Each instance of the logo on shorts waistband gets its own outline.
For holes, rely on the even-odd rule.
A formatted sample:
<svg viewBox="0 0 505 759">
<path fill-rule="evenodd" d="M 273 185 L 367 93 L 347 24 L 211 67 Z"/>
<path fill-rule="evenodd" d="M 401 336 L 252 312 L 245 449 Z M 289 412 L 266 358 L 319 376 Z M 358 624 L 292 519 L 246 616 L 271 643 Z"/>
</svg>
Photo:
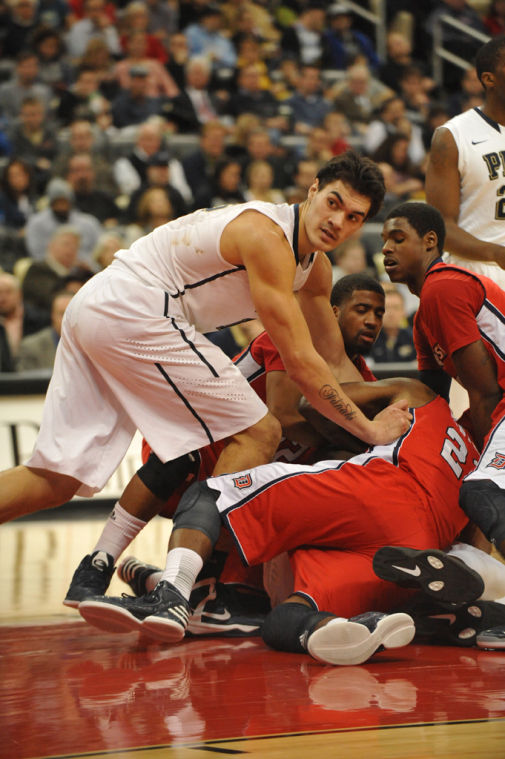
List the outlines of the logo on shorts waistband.
<svg viewBox="0 0 505 759">
<path fill-rule="evenodd" d="M 233 482 L 235 487 L 241 489 L 251 487 L 252 483 L 252 478 L 250 474 L 244 474 L 237 477 L 233 478 Z"/>
<path fill-rule="evenodd" d="M 491 467 L 501 470 L 505 469 L 505 453 L 496 452 L 494 457 L 486 467 L 486 468 Z"/>
</svg>

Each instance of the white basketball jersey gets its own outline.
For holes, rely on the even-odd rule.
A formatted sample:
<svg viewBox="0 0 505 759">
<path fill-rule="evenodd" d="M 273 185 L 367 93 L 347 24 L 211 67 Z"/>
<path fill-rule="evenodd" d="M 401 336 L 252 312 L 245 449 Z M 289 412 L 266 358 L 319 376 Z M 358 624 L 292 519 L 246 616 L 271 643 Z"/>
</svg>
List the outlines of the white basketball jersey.
<svg viewBox="0 0 505 759">
<path fill-rule="evenodd" d="M 449 129 L 455 140 L 458 150 L 458 168 L 460 176 L 460 211 L 458 221 L 460 227 L 477 238 L 489 242 L 505 245 L 505 128 L 485 115 L 480 109 L 474 108 L 456 116 L 442 126 Z M 444 260 L 488 276 L 505 288 L 505 272 L 495 264 L 471 261 L 446 253 Z"/>
<path fill-rule="evenodd" d="M 145 283 L 166 290 L 166 315 L 184 318 L 201 332 L 206 332 L 235 324 L 257 317 L 250 291 L 248 277 L 244 266 L 234 266 L 223 259 L 220 249 L 220 241 L 224 228 L 240 214 L 248 210 L 254 210 L 266 215 L 281 227 L 292 250 L 297 266 L 293 287 L 294 292 L 299 290 L 306 281 L 315 259 L 315 252 L 300 263 L 297 252 L 297 242 L 299 213 L 297 205 L 280 204 L 252 201 L 245 203 L 201 210 L 181 217 L 159 227 L 149 234 L 133 243 L 130 249 L 118 251 L 112 266 L 125 266 Z"/>
</svg>

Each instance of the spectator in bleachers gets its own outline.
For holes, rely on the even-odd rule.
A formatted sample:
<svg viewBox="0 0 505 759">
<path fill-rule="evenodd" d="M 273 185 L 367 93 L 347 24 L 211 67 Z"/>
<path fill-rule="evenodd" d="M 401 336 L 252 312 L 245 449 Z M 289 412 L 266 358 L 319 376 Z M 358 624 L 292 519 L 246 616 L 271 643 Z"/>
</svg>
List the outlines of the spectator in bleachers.
<svg viewBox="0 0 505 759">
<path fill-rule="evenodd" d="M 274 185 L 282 189 L 291 182 L 297 159 L 294 153 L 283 149 L 280 145 L 273 142 L 269 130 L 262 127 L 258 127 L 249 132 L 246 143 L 246 154 L 243 160 L 243 173 L 252 161 L 261 160 L 265 160 L 271 165 L 274 172 Z"/>
<path fill-rule="evenodd" d="M 376 71 L 380 62 L 372 40 L 360 30 L 354 28 L 354 15 L 352 9 L 344 2 L 338 2 L 329 6 L 327 13 L 328 21 L 328 29 L 324 32 L 329 51 L 328 68 L 344 70 L 358 61 L 365 61 L 371 70 Z"/>
<path fill-rule="evenodd" d="M 289 203 L 302 202 L 307 195 L 308 190 L 313 183 L 320 166 L 319 161 L 302 157 L 296 162 L 292 176 L 292 181 L 283 190 Z"/>
<path fill-rule="evenodd" d="M 62 34 L 57 28 L 49 27 L 39 27 L 33 35 L 32 44 L 33 49 L 37 55 L 39 63 L 39 81 L 50 87 L 54 94 L 58 94 L 68 87 L 72 80 L 72 69 L 66 58 L 66 52 Z"/>
<path fill-rule="evenodd" d="M 325 117 L 332 107 L 322 94 L 322 84 L 320 67 L 313 65 L 301 65 L 300 72 L 295 91 L 284 103 L 290 107 L 291 128 L 296 134 L 305 135 L 309 134 L 314 127 L 321 126 Z"/>
<path fill-rule="evenodd" d="M 419 165 L 413 163 L 409 157 L 408 151 L 409 145 L 409 138 L 403 133 L 388 135 L 372 156 L 373 160 L 381 165 L 386 164 L 391 167 L 392 172 L 388 172 L 388 179 L 387 188 L 388 192 L 393 193 L 400 203 L 409 199 L 424 199 L 424 173 Z"/>
<path fill-rule="evenodd" d="M 438 0 L 434 8 L 425 21 L 425 31 L 433 45 L 433 32 L 441 16 L 446 16 L 474 30 L 486 34 L 486 29 L 481 14 L 466 0 Z M 456 27 L 448 24 L 442 24 L 441 42 L 443 47 L 450 52 L 467 61 L 472 61 L 482 42 L 467 34 Z M 447 91 L 451 91 L 459 83 L 460 69 L 455 65 L 444 59 L 443 64 L 443 86 Z"/>
<path fill-rule="evenodd" d="M 371 156 L 388 135 L 399 133 L 409 136 L 409 158 L 413 163 L 421 164 L 425 157 L 425 150 L 422 138 L 422 130 L 418 125 L 412 124 L 407 118 L 405 104 L 400 96 L 394 95 L 382 103 L 375 116 L 370 123 L 363 137 L 363 146 L 366 153 Z"/>
<path fill-rule="evenodd" d="M 7 4 L 7 13 L 3 21 L 2 28 L 0 28 L 0 51 L 2 58 L 15 58 L 26 49 L 31 37 L 38 25 L 38 4 L 37 0 L 13 0 Z"/>
<path fill-rule="evenodd" d="M 167 70 L 181 90 L 186 85 L 186 67 L 190 59 L 189 52 L 189 47 L 187 39 L 183 32 L 175 32 L 170 37 L 168 41 L 168 49 L 169 59 L 165 66 Z"/>
<path fill-rule="evenodd" d="M 277 50 L 281 35 L 272 15 L 266 6 L 252 0 L 225 0 L 221 5 L 221 10 L 226 28 L 233 40 L 237 40 L 237 35 L 245 34 L 252 34 L 261 41 L 262 51 L 270 58 Z"/>
<path fill-rule="evenodd" d="M 19 158 L 11 158 L 3 168 L 0 186 L 0 225 L 13 229 L 22 230 L 26 224 L 28 219 L 35 209 L 36 191 L 32 169 L 28 163 Z"/>
<path fill-rule="evenodd" d="M 61 335 L 62 322 L 65 311 L 73 296 L 71 292 L 61 290 L 53 294 L 50 314 L 51 324 L 31 335 L 26 336 L 22 339 L 15 365 L 16 371 L 28 371 L 48 369 L 53 369 L 57 346 Z"/>
<path fill-rule="evenodd" d="M 209 121 L 217 119 L 221 103 L 209 89 L 211 78 L 211 65 L 207 57 L 195 56 L 188 60 L 185 67 L 185 76 L 184 85 L 178 95 L 171 100 L 170 110 L 166 112 L 171 121 L 177 126 L 177 130 L 182 133 L 198 133 L 201 126 Z"/>
<path fill-rule="evenodd" d="M 83 18 L 72 25 L 66 35 L 66 42 L 68 54 L 74 60 L 79 60 L 84 53 L 90 39 L 98 37 L 104 40 L 111 55 L 118 58 L 122 53 L 118 31 L 106 9 L 104 0 L 85 0 L 83 7 Z"/>
<path fill-rule="evenodd" d="M 344 152 L 350 148 L 349 140 L 352 130 L 349 122 L 346 116 L 343 112 L 336 110 L 330 110 L 325 117 L 322 125 L 329 136 L 330 140 L 330 148 L 332 155 L 338 155 Z"/>
<path fill-rule="evenodd" d="M 114 73 L 115 61 L 108 48 L 104 40 L 100 37 L 94 37 L 89 40 L 85 50 L 78 63 L 80 69 L 94 72 L 96 76 L 94 84 L 94 92 L 111 102 L 120 92 L 120 87 Z M 91 111 L 96 114 L 100 100 L 96 95 L 91 104 Z"/>
<path fill-rule="evenodd" d="M 112 102 L 112 110 L 113 124 L 119 128 L 141 124 L 150 117 L 158 114 L 161 106 L 161 97 L 148 95 L 148 69 L 142 65 L 134 65 L 129 70 L 129 85 L 127 89 L 121 91 Z"/>
<path fill-rule="evenodd" d="M 70 124 L 68 130 L 68 139 L 59 147 L 57 156 L 52 165 L 52 175 L 63 177 L 66 171 L 70 158 L 76 154 L 85 153 L 90 155 L 92 161 L 97 183 L 102 190 L 115 196 L 118 194 L 118 188 L 114 179 L 113 172 L 110 162 L 111 145 L 107 133 L 87 120 L 79 119 Z"/>
<path fill-rule="evenodd" d="M 404 68 L 399 83 L 399 93 L 405 103 L 407 116 L 410 121 L 422 127 L 426 120 L 429 109 L 432 96 L 432 91 L 426 88 L 425 79 L 420 69 L 415 66 Z"/>
<path fill-rule="evenodd" d="M 9 136 L 13 156 L 19 157 L 25 161 L 32 167 L 36 189 L 38 193 L 42 191 L 50 175 L 52 162 L 57 154 L 58 147 L 54 128 L 48 120 L 46 109 L 42 100 L 34 97 L 29 97 L 22 103 L 19 122 L 14 124 Z"/>
<path fill-rule="evenodd" d="M 92 259 L 92 252 L 103 230 L 102 226 L 94 216 L 80 212 L 74 208 L 74 196 L 73 191 L 67 181 L 56 177 L 50 181 L 47 187 L 47 193 L 48 207 L 34 214 L 29 218 L 26 228 L 26 244 L 30 257 L 39 262 L 44 259 L 50 241 L 55 233 L 60 227 L 70 225 L 78 230 L 80 237 L 79 256 L 81 261 L 90 267 L 94 265 Z"/>
<path fill-rule="evenodd" d="M 285 197 L 283 191 L 274 187 L 274 173 L 271 164 L 264 160 L 257 160 L 249 163 L 245 175 L 245 185 L 244 196 L 247 201 L 252 200 L 260 200 L 265 202 L 278 203 L 285 202 Z"/>
<path fill-rule="evenodd" d="M 103 233 L 98 240 L 92 255 L 94 261 L 101 270 L 105 269 L 113 260 L 115 252 L 125 247 L 125 240 L 121 232 L 117 230 L 112 230 Z"/>
<path fill-rule="evenodd" d="M 73 191 L 75 208 L 84 213 L 94 216 L 102 224 L 107 227 L 116 226 L 119 220 L 120 212 L 113 195 L 104 190 L 98 183 L 91 155 L 85 152 L 72 155 L 68 161 L 65 177 Z"/>
<path fill-rule="evenodd" d="M 245 113 L 238 116 L 231 128 L 231 132 L 228 139 L 227 146 L 227 153 L 232 156 L 238 158 L 244 165 L 248 156 L 247 145 L 250 134 L 255 130 L 261 128 L 261 122 L 258 116 L 249 113 Z"/>
<path fill-rule="evenodd" d="M 50 322 L 51 305 L 53 294 L 66 286 L 66 278 L 78 263 L 79 258 L 80 236 L 79 231 L 75 227 L 68 225 L 61 225 L 51 236 L 46 246 L 43 259 L 29 262 L 24 271 L 22 278 L 22 292 L 25 305 L 33 314 L 37 314 L 38 324 L 37 330 L 47 326 Z"/>
<path fill-rule="evenodd" d="M 491 0 L 490 4 L 485 13 L 483 20 L 487 33 L 492 36 L 497 36 L 505 34 L 505 0 Z"/>
<path fill-rule="evenodd" d="M 129 224 L 126 228 L 125 233 L 125 247 L 129 247 L 134 241 L 154 230 L 158 226 L 167 223 L 173 219 L 173 210 L 169 199 L 166 192 L 162 188 L 152 187 L 143 192 L 138 201 L 136 218 L 133 224 Z"/>
<path fill-rule="evenodd" d="M 198 148 L 182 158 L 182 164 L 186 180 L 191 190 L 193 197 L 193 208 L 197 209 L 205 206 L 205 201 L 212 193 L 212 185 L 215 167 L 218 161 L 225 154 L 225 144 L 227 133 L 226 127 L 218 121 L 210 121 L 202 126 Z"/>
<path fill-rule="evenodd" d="M 426 119 L 422 127 L 422 138 L 427 155 L 430 149 L 432 138 L 435 130 L 451 118 L 449 109 L 445 102 L 436 101 L 432 101 L 429 108 Z"/>
<path fill-rule="evenodd" d="M 484 105 L 484 91 L 476 71 L 475 66 L 470 66 L 462 72 L 460 76 L 459 83 L 454 89 L 448 97 L 448 106 L 450 114 L 449 118 L 459 114 L 468 108 L 468 102 L 469 98 L 479 98 L 479 105 Z"/>
<path fill-rule="evenodd" d="M 37 10 L 38 22 L 41 27 L 57 29 L 64 29 L 66 25 L 70 26 L 74 19 L 72 13 L 70 4 L 65 0 L 38 0 L 38 6 Z"/>
<path fill-rule="evenodd" d="M 425 62 L 414 58 L 412 54 L 412 44 L 408 36 L 398 31 L 393 30 L 388 33 L 386 43 L 386 49 L 387 53 L 385 62 L 380 65 L 378 71 L 378 77 L 384 84 L 394 91 L 399 92 L 399 83 L 402 75 L 405 69 L 415 66 L 421 69 L 425 80 L 425 86 L 427 90 L 431 90 L 434 85 L 434 80 L 428 74 L 428 68 Z"/>
<path fill-rule="evenodd" d="M 328 131 L 322 126 L 321 127 L 313 128 L 307 138 L 305 148 L 303 152 L 304 157 L 315 161 L 320 164 L 324 163 L 331 159 L 333 155 L 332 148 L 332 138 Z"/>
<path fill-rule="evenodd" d="M 232 94 L 225 108 L 225 113 L 235 119 L 242 113 L 253 113 L 259 117 L 263 125 L 276 134 L 283 133 L 288 130 L 291 114 L 290 107 L 281 102 L 269 91 L 261 88 L 260 75 L 255 65 L 247 65 L 238 71 L 237 82 L 237 91 Z"/>
<path fill-rule="evenodd" d="M 164 122 L 158 118 L 153 118 L 140 125 L 136 134 L 135 143 L 132 149 L 126 156 L 122 156 L 117 159 L 113 167 L 114 175 L 118 187 L 124 195 L 129 196 L 143 184 L 147 181 L 148 167 L 156 154 L 161 153 L 168 158 L 168 165 L 170 177 L 170 182 L 181 194 L 186 204 L 192 203 L 192 192 L 187 182 L 184 169 L 180 160 L 166 152 L 166 146 L 164 142 L 163 130 Z"/>
<path fill-rule="evenodd" d="M 168 49 L 168 41 L 171 35 L 178 31 L 179 12 L 178 3 L 172 3 L 165 0 L 146 0 L 146 5 L 149 11 L 148 18 L 148 22 L 146 31 L 155 36 L 162 44 L 167 51 Z"/>
<path fill-rule="evenodd" d="M 385 287 L 385 311 L 381 331 L 371 350 L 370 357 L 376 363 L 409 362 L 416 360 L 416 352 L 413 341 L 412 329 L 408 323 L 403 296 L 401 292 L 395 289 Z"/>
<path fill-rule="evenodd" d="M 197 20 L 187 26 L 184 30 L 188 43 L 190 56 L 207 56 L 212 60 L 214 72 L 220 69 L 234 69 L 237 61 L 236 51 L 232 43 L 222 32 L 223 20 L 219 5 L 209 3 L 203 7 Z"/>
<path fill-rule="evenodd" d="M 266 61 L 261 39 L 251 31 L 235 35 L 232 39 L 237 51 L 237 71 L 246 66 L 251 65 L 257 68 L 260 78 L 260 85 L 261 89 L 267 89 L 271 90 L 272 82 L 270 78 L 269 69 Z"/>
<path fill-rule="evenodd" d="M 29 50 L 23 50 L 17 55 L 14 74 L 11 79 L 0 84 L 0 118 L 11 121 L 17 119 L 20 115 L 22 103 L 28 98 L 36 98 L 47 106 L 51 104 L 52 93 L 51 88 L 39 80 L 39 62 L 36 54 Z"/>
<path fill-rule="evenodd" d="M 242 181 L 241 164 L 235 159 L 226 156 L 219 160 L 215 167 L 211 191 L 210 200 L 207 205 L 212 207 L 245 202 L 245 198 L 242 186 Z"/>
<path fill-rule="evenodd" d="M 148 31 L 151 22 L 150 13 L 150 8 L 146 3 L 141 0 L 132 0 L 123 9 L 121 22 L 122 32 L 120 39 L 122 51 L 123 55 L 130 56 L 132 55 L 130 40 L 131 35 L 138 31 L 144 35 L 144 42 L 142 50 L 142 55 L 163 65 L 168 61 L 168 53 L 163 43 L 157 35 Z"/>
<path fill-rule="evenodd" d="M 187 212 L 187 206 L 185 200 L 177 188 L 170 183 L 170 168 L 171 164 L 169 152 L 160 150 L 149 159 L 144 180 L 138 188 L 131 193 L 129 204 L 127 209 L 124 214 L 124 218 L 127 223 L 133 223 L 137 217 L 137 208 L 140 197 L 150 188 L 160 188 L 166 193 L 172 207 L 173 218 L 183 215 Z"/>
<path fill-rule="evenodd" d="M 344 80 L 335 84 L 326 95 L 329 99 L 333 100 L 333 108 L 344 112 L 355 130 L 362 133 L 366 131 L 375 111 L 392 92 L 371 75 L 369 68 L 364 63 L 357 63 L 348 68 Z"/>
<path fill-rule="evenodd" d="M 86 65 L 80 65 L 75 74 L 75 79 L 71 85 L 61 93 L 56 110 L 56 118 L 61 126 L 67 126 L 77 119 L 82 119 L 93 120 L 96 108 L 101 101 L 103 97 L 99 87 L 99 76 L 96 70 Z"/>
<path fill-rule="evenodd" d="M 329 52 L 324 32 L 326 20 L 326 4 L 318 0 L 309 0 L 301 9 L 295 22 L 283 30 L 280 45 L 283 55 L 293 56 L 301 64 L 315 64 L 324 67 L 328 67 L 329 61 Z"/>
<path fill-rule="evenodd" d="M 20 282 L 14 275 L 6 272 L 0 271 L 0 322 L 4 329 L 4 335 L 8 344 L 8 351 L 4 348 L 4 354 L 3 361 L 5 361 L 7 366 L 9 358 L 14 362 L 17 356 L 20 344 L 24 334 L 25 325 L 24 320 L 24 308 Z M 10 371 L 7 369 L 3 371 Z"/>
<path fill-rule="evenodd" d="M 375 274 L 374 270 L 369 268 L 367 262 L 366 249 L 359 237 L 352 237 L 345 242 L 329 254 L 329 257 L 332 262 L 332 277 L 333 283 L 345 276 L 349 274 L 364 273 L 374 276 Z"/>
<path fill-rule="evenodd" d="M 146 94 L 151 97 L 174 97 L 179 93 L 179 89 L 169 73 L 159 59 L 148 56 L 148 36 L 146 32 L 140 29 L 135 29 L 127 35 L 124 45 L 126 50 L 126 56 L 114 66 L 114 77 L 122 89 L 127 90 L 130 86 L 130 68 L 140 66 L 147 69 L 147 75 Z"/>
</svg>

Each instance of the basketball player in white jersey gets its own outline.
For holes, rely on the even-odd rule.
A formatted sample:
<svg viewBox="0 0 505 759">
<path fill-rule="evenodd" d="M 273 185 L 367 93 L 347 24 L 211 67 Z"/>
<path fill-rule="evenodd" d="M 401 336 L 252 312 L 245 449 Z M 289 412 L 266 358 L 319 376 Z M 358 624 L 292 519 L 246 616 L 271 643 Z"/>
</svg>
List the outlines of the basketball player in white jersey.
<svg viewBox="0 0 505 759">
<path fill-rule="evenodd" d="M 406 430 L 411 418 L 406 403 L 392 404 L 374 420 L 369 420 L 343 391 L 335 377 L 348 380 L 360 375 L 344 352 L 342 338 L 329 301 L 332 268 L 325 253 L 338 246 L 380 208 L 385 190 L 382 175 L 374 163 L 350 150 L 323 165 L 301 206 L 252 202 L 196 212 L 160 226 L 125 250 L 118 251 L 111 265 L 91 279 L 74 298 L 65 316 L 53 374 L 47 393 L 41 427 L 32 456 L 26 464 L 0 474 L 0 522 L 60 504 L 77 494 L 90 495 L 104 486 L 124 456 L 137 428 L 157 455 L 141 479 L 134 475 L 134 498 L 146 501 L 146 516 L 154 500 L 157 514 L 171 464 L 183 455 L 216 440 L 228 439 L 213 474 L 238 470 L 270 461 L 280 440 L 280 425 L 232 362 L 203 333 L 258 317 L 277 346 L 287 372 L 314 407 L 333 421 L 371 444 L 390 442 Z M 127 524 L 130 515 L 118 503 L 113 519 Z"/>
<path fill-rule="evenodd" d="M 505 36 L 494 38 L 482 46 L 477 54 L 475 62 L 477 74 L 484 89 L 484 104 L 482 108 L 472 108 L 454 117 L 436 130 L 432 142 L 426 176 L 426 200 L 443 214 L 447 232 L 444 260 L 488 276 L 505 290 Z"/>
</svg>

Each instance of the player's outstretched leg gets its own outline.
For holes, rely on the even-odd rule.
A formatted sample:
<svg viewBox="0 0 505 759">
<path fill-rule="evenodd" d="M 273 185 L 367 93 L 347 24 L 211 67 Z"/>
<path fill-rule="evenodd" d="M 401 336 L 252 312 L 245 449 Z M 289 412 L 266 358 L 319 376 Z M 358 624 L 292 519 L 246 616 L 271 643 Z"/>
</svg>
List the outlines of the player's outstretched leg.
<svg viewBox="0 0 505 759">
<path fill-rule="evenodd" d="M 462 483 L 459 500 L 460 506 L 467 515 L 482 531 L 488 540 L 495 544 L 501 555 L 505 558 L 505 490 L 501 489 L 494 481 L 487 479 L 467 479 Z"/>
<path fill-rule="evenodd" d="M 395 546 L 384 546 L 377 551 L 373 560 L 373 568 L 378 577 L 405 587 L 418 588 L 428 595 L 440 602 L 457 606 L 474 601 L 481 596 L 484 590 L 484 582 L 481 576 L 458 558 L 436 549 L 420 550 Z"/>
</svg>

